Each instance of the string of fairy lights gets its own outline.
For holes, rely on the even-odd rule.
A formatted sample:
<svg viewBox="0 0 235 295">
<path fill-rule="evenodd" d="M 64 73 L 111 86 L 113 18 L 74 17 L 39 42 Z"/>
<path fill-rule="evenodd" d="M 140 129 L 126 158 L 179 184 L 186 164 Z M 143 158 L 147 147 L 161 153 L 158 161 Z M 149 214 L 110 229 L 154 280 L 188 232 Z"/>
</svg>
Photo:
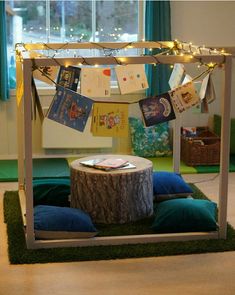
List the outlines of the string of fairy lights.
<svg viewBox="0 0 235 295">
<path fill-rule="evenodd" d="M 169 55 L 188 56 L 197 60 L 199 69 L 202 66 L 206 66 L 206 69 L 204 70 L 198 75 L 191 80 L 194 81 L 209 73 L 213 72 L 214 69 L 224 63 L 226 58 L 226 54 L 224 50 L 219 50 L 208 48 L 204 46 L 196 46 L 191 43 L 180 42 L 176 40 L 169 42 L 170 46 L 166 47 L 166 42 L 154 41 L 150 42 L 157 46 L 153 48 L 148 48 L 146 53 L 142 53 L 141 56 L 147 56 L 152 58 L 153 60 L 152 64 L 155 65 L 162 64 L 158 57 L 165 55 Z M 112 58 L 114 60 L 114 64 L 119 65 L 125 65 L 128 63 L 123 62 L 123 58 L 115 54 L 121 50 L 127 50 L 133 48 L 138 48 L 134 46 L 136 42 L 125 42 L 120 46 L 116 48 L 111 48 L 107 46 L 102 43 L 96 42 L 89 42 L 95 50 L 103 51 L 104 56 Z M 38 44 L 39 50 L 48 51 L 52 52 L 52 55 L 47 55 L 39 53 L 37 57 L 45 57 L 53 60 L 58 66 L 62 66 L 57 57 L 58 52 L 62 51 L 67 50 L 72 43 L 67 42 L 60 45 L 57 45 L 55 49 L 51 44 L 45 43 Z M 207 63 L 203 63 L 202 58 L 199 56 L 202 55 L 205 49 L 209 55 L 219 55 L 223 56 L 223 60 L 220 64 L 212 63 L 214 62 Z M 35 58 L 31 58 L 32 62 L 32 70 L 38 70 L 41 74 L 45 76 L 56 86 L 58 86 L 57 82 L 53 80 L 38 66 L 37 66 Z M 78 65 L 81 66 L 93 66 L 97 67 L 99 65 L 89 63 L 86 57 L 73 53 L 73 57 L 82 59 L 81 60 Z M 16 48 L 16 53 L 22 62 L 20 47 L 25 49 L 23 50 L 29 52 L 30 44 L 18 43 L 15 48 Z M 154 55 L 154 49 L 159 51 Z M 144 41 L 142 41 L 144 46 Z M 173 67 L 172 65 L 169 66 Z"/>
</svg>

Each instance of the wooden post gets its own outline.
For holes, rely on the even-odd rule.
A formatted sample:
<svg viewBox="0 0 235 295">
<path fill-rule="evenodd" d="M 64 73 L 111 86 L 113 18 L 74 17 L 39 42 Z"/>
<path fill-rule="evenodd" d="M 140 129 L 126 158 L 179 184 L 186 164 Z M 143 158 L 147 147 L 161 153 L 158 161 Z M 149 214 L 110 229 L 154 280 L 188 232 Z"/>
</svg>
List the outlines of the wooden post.
<svg viewBox="0 0 235 295">
<path fill-rule="evenodd" d="M 222 110 L 221 117 L 222 115 L 221 134 L 221 141 L 220 172 L 219 195 L 219 212 L 218 216 L 219 230 L 219 237 L 225 239 L 227 235 L 227 206 L 228 184 L 229 163 L 230 137 L 230 128 L 231 122 L 230 124 L 231 108 L 231 82 L 232 60 L 232 56 L 226 56 L 226 60 L 224 66 L 224 84 L 222 106 Z"/>
</svg>

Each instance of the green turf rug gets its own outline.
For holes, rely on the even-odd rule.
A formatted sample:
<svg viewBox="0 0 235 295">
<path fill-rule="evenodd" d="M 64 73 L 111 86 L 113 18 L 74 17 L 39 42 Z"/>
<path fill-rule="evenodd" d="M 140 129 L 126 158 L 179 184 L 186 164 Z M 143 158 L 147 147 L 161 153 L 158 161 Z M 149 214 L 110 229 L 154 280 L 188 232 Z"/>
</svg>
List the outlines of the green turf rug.
<svg viewBox="0 0 235 295">
<path fill-rule="evenodd" d="M 33 159 L 33 178 L 37 179 L 38 178 L 50 178 L 55 177 L 53 178 L 62 177 L 69 177 L 70 173 L 68 163 L 66 159 L 62 158 L 49 158 L 45 159 Z M 0 160 L 0 181 L 2 182 L 13 181 L 17 181 L 18 179 L 18 167 L 17 160 Z"/>
<path fill-rule="evenodd" d="M 156 171 L 166 171 L 170 172 L 173 171 L 173 158 L 171 157 L 156 157 L 152 158 L 148 158 L 153 164 L 153 170 Z M 195 167 L 188 166 L 182 161 L 181 160 L 180 167 L 180 173 L 183 174 L 192 174 L 197 173 Z"/>
<path fill-rule="evenodd" d="M 199 165 L 194 167 L 196 171 L 196 173 L 218 173 L 220 170 L 220 166 L 218 165 L 201 165 L 201 166 Z M 229 168 L 229 172 L 235 172 L 235 155 L 230 155 L 230 161 Z"/>
<path fill-rule="evenodd" d="M 18 195 L 18 192 L 6 192 L 4 196 L 4 218 L 7 225 L 9 259 L 11 264 L 24 264 L 37 263 L 60 262 L 78 261 L 101 260 L 128 258 L 163 256 L 189 254 L 215 252 L 231 251 L 235 250 L 235 230 L 228 224 L 228 235 L 226 240 L 203 240 L 195 241 L 173 242 L 150 243 L 146 244 L 126 245 L 104 246 L 65 248 L 44 249 L 28 250 L 26 246 Z M 134 223 L 134 227 L 126 225 L 117 226 L 112 229 L 112 225 L 107 229 L 105 229 L 104 234 L 123 234 L 123 226 L 126 226 L 125 234 L 130 234 L 143 233 L 144 227 L 147 232 L 150 230 L 144 226 L 149 224 L 142 224 L 141 229 L 138 223 Z M 193 198 L 206 198 L 195 186 L 192 186 L 194 191 Z"/>
</svg>

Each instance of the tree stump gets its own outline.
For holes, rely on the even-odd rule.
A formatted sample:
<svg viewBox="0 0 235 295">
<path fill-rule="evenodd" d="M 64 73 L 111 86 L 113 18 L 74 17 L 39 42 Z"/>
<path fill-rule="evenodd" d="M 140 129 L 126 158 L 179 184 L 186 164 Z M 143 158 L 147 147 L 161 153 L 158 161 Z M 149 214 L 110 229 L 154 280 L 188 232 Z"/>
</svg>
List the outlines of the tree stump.
<svg viewBox="0 0 235 295">
<path fill-rule="evenodd" d="M 136 168 L 131 169 L 104 171 L 84 166 L 80 164 L 80 161 L 97 158 L 100 158 L 100 156 L 87 157 L 73 161 L 70 166 L 71 172 L 71 207 L 79 208 L 88 213 L 95 223 L 115 224 L 127 223 L 151 216 L 153 213 L 153 196 L 152 173 L 152 162 L 143 158 L 133 156 L 115 155 L 102 155 L 102 158 L 121 158 L 127 160 L 136 166 Z"/>
</svg>

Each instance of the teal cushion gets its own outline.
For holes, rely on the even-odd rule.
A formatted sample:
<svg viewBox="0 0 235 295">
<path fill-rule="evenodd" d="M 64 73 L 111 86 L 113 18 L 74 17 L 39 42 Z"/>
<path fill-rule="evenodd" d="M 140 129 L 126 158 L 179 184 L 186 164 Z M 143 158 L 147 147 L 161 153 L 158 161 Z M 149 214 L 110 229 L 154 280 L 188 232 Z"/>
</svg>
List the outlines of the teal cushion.
<svg viewBox="0 0 235 295">
<path fill-rule="evenodd" d="M 75 234 L 73 233 L 78 233 L 77 237 L 92 237 L 96 235 L 97 231 L 91 220 L 90 216 L 86 213 L 79 209 L 74 208 L 52 206 L 40 205 L 34 207 L 34 227 L 37 239 L 41 233 L 49 232 L 54 239 L 56 232 L 60 237 L 64 236 L 68 237 L 68 233 Z"/>
<path fill-rule="evenodd" d="M 176 196 L 180 195 L 184 195 L 188 196 L 189 194 L 193 193 L 193 191 L 189 185 L 183 179 L 180 174 L 172 172 L 158 171 L 160 172 L 153 172 L 153 191 L 155 198 L 156 202 L 162 200 L 162 197 L 167 198 L 175 197 Z"/>
<path fill-rule="evenodd" d="M 132 153 L 137 156 L 145 157 L 168 156 L 172 154 L 170 146 L 169 131 L 169 127 L 167 122 L 155 125 L 156 126 L 145 127 L 141 119 L 133 117 L 129 117 L 129 122 L 131 137 L 132 149 Z"/>
<path fill-rule="evenodd" d="M 231 119 L 230 134 L 230 154 L 235 154 L 235 118 L 233 118 Z M 216 114 L 214 114 L 214 132 L 219 136 L 220 136 L 221 130 L 221 116 Z"/>
<path fill-rule="evenodd" d="M 47 205 L 56 206 L 69 207 L 70 205 L 69 201 L 70 189 L 70 179 L 66 178 L 51 178 L 49 179 L 37 179 L 33 180 L 33 190 L 34 202 L 34 206 L 41 205 Z"/>
<path fill-rule="evenodd" d="M 205 231 L 212 231 L 216 230 L 217 226 L 216 221 L 216 210 L 217 206 L 216 203 L 206 200 L 201 200 L 189 198 L 184 199 L 180 199 L 168 200 L 157 204 L 155 208 L 155 219 L 152 225 L 153 230 L 159 233 L 188 232 Z"/>
</svg>

